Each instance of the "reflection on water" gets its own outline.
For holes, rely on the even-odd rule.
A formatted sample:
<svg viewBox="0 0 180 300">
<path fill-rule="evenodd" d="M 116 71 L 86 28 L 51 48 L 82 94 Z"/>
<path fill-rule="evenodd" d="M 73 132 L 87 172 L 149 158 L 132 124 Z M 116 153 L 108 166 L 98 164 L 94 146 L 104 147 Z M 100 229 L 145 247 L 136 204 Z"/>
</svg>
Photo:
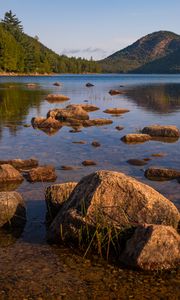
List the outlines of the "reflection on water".
<svg viewBox="0 0 180 300">
<path fill-rule="evenodd" d="M 7 84 L 1 84 L 0 87 L 0 128 L 2 133 L 2 127 L 5 126 L 9 128 L 9 132 L 13 135 L 16 135 L 18 129 L 19 129 L 18 125 L 20 125 L 26 120 L 26 116 L 28 115 L 31 108 L 36 107 L 37 111 L 39 110 L 43 97 L 47 92 L 47 91 L 39 89 L 28 89 L 25 85 L 19 84 L 15 84 L 11 85 Z"/>
<path fill-rule="evenodd" d="M 127 92 L 127 96 L 132 100 L 136 102 L 138 106 L 142 107 L 159 114 L 167 114 L 177 111 L 175 110 L 180 110 L 180 84 L 162 84 L 160 85 L 149 85 L 135 87 Z"/>
<path fill-rule="evenodd" d="M 152 166 L 179 168 L 180 156 L 180 140 L 169 143 L 164 140 L 151 141 L 144 144 L 128 145 L 121 142 L 121 137 L 126 134 L 135 132 L 147 125 L 156 123 L 165 124 L 174 124 L 180 128 L 180 76 L 165 76 L 148 77 L 115 75 L 117 76 L 70 76 L 27 78 L 14 78 L 12 82 L 6 83 L 7 77 L 0 86 L 0 160 L 18 158 L 26 159 L 33 156 L 37 158 L 41 164 L 54 164 L 58 177 L 56 182 L 79 181 L 83 176 L 100 169 L 107 169 L 123 172 L 128 175 L 133 176 L 151 186 L 171 200 L 180 209 L 180 184 L 175 180 L 168 182 L 156 182 L 150 181 L 144 177 L 145 169 Z M 8 186 L 9 190 L 16 189 L 23 195 L 27 206 L 27 222 L 21 237 L 8 234 L 0 233 L 0 255 L 1 267 L 0 282 L 2 290 L 7 291 L 9 299 L 61 299 L 61 294 L 66 295 L 64 299 L 71 299 L 74 286 L 77 286 L 75 299 L 117 299 L 120 294 L 127 300 L 131 294 L 133 299 L 155 299 L 171 297 L 173 292 L 178 292 L 177 285 L 172 274 L 147 274 L 112 268 L 98 261 L 97 265 L 83 259 L 64 248 L 54 249 L 46 244 L 45 233 L 45 211 L 44 190 L 51 183 L 39 183 L 31 184 L 25 181 L 19 186 Z M 84 103 L 84 100 L 99 107 L 99 111 L 90 113 L 90 118 L 105 118 L 104 110 L 112 107 L 126 108 L 131 111 L 125 115 L 112 117 L 113 124 L 99 127 L 82 128 L 81 132 L 71 133 L 67 127 L 48 135 L 39 130 L 35 130 L 31 127 L 24 127 L 23 124 L 29 123 L 32 117 L 45 116 L 48 110 L 59 107 L 64 107 L 71 103 Z M 70 97 L 70 102 L 49 104 L 44 100 L 46 95 L 51 93 L 61 93 Z M 128 95 L 119 95 L 111 97 L 107 92 L 111 89 L 118 89 L 120 85 L 124 85 Z M 134 158 L 139 159 L 150 158 L 146 166 L 130 166 L 127 161 Z M 81 162 L 88 159 L 97 161 L 97 166 L 83 167 Z M 75 170 L 65 171 L 61 170 L 62 165 L 76 166 Z M 31 81 L 40 85 L 30 90 L 25 84 Z M 167 153 L 165 157 L 153 157 L 152 153 Z M 59 81 L 63 84 L 60 89 L 53 86 L 54 81 Z M 101 145 L 98 149 L 91 145 L 94 140 L 98 141 Z M 84 86 L 88 82 L 92 82 L 94 87 L 89 89 Z M 149 298 L 144 298 L 144 286 L 148 293 Z M 122 131 L 115 130 L 117 126 L 124 127 Z M 5 295 L 0 292 L 0 298 L 7 299 Z M 7 190 L 7 186 L 1 186 L 0 190 Z M 18 286 L 15 298 L 14 285 Z M 73 143 L 85 140 L 84 144 Z M 179 280 L 180 274 L 178 270 L 176 274 Z M 37 285 L 37 277 L 40 278 Z M 102 298 L 106 292 L 106 298 Z"/>
</svg>

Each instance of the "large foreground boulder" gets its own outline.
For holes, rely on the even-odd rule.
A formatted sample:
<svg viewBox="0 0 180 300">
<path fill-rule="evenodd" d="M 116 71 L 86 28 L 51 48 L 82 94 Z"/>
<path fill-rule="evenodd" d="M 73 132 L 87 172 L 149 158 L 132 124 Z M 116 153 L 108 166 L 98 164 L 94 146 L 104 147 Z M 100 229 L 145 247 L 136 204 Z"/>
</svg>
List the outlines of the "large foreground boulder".
<svg viewBox="0 0 180 300">
<path fill-rule="evenodd" d="M 148 134 L 153 137 L 163 137 L 176 138 L 180 137 L 180 133 L 179 129 L 175 126 L 171 125 L 150 125 L 152 126 L 147 126 L 143 128 L 142 133 L 147 134 Z"/>
<path fill-rule="evenodd" d="M 22 226 L 25 222 L 26 218 L 26 213 L 25 204 L 20 194 L 16 192 L 0 192 L 0 227 L 7 225 L 7 226 L 16 227 Z"/>
<path fill-rule="evenodd" d="M 23 181 L 23 177 L 18 170 L 17 170 L 12 166 L 8 164 L 2 164 L 4 165 L 0 165 L 0 183 L 18 182 L 22 182 Z"/>
<path fill-rule="evenodd" d="M 135 231 L 132 237 L 127 241 L 125 249 L 123 253 L 120 258 L 121 262 L 128 266 L 135 267 L 145 270 L 152 270 L 167 269 L 177 267 L 180 265 L 180 237 L 176 230 L 170 226 L 158 225 L 146 225 L 142 226 L 139 226 Z"/>
<path fill-rule="evenodd" d="M 77 182 L 68 182 L 66 183 L 50 185 L 46 190 L 45 197 L 48 214 L 48 218 L 52 220 L 58 213 L 64 202 L 67 201 L 67 200 L 77 184 Z"/>
<path fill-rule="evenodd" d="M 167 199 L 152 188 L 136 180 L 121 173 L 109 171 L 99 171 L 83 178 L 75 188 L 67 201 L 63 206 L 51 225 L 49 230 L 48 237 L 51 241 L 57 242 L 62 240 L 68 242 L 72 242 L 73 240 L 79 243 L 80 239 L 83 243 L 86 239 L 82 239 L 82 235 L 89 236 L 91 232 L 97 232 L 97 229 L 108 231 L 109 232 L 114 230 L 117 234 L 127 228 L 146 223 L 170 225 L 176 228 L 180 219 L 180 215 L 176 207 Z M 60 227 L 63 233 L 64 234 L 60 235 Z"/>
</svg>

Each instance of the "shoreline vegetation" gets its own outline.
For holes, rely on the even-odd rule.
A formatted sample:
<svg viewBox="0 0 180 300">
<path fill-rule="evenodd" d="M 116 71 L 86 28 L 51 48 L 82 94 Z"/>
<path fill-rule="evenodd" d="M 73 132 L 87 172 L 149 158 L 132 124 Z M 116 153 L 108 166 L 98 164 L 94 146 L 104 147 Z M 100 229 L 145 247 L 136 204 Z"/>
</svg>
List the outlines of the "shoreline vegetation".
<svg viewBox="0 0 180 300">
<path fill-rule="evenodd" d="M 25 73 L 9 72 L 0 72 L 0 77 L 15 77 L 17 76 L 22 77 L 26 76 L 30 77 L 41 76 L 49 76 L 66 75 L 91 75 L 106 74 L 104 73 L 93 73 L 95 72 L 91 73 L 89 72 L 77 73 L 58 73 L 60 72 L 56 73 L 52 72 L 48 73 L 36 73 L 38 72 L 32 73 Z"/>
</svg>

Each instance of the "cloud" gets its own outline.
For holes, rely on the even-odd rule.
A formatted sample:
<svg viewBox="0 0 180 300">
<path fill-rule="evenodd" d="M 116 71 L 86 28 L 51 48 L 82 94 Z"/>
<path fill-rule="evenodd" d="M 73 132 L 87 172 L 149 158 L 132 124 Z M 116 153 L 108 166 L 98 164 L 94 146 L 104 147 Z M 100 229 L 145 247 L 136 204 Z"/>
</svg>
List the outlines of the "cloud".
<svg viewBox="0 0 180 300">
<path fill-rule="evenodd" d="M 109 51 L 106 50 L 101 48 L 95 47 L 96 48 L 90 47 L 89 47 L 82 49 L 78 48 L 74 49 L 64 49 L 62 50 L 62 54 L 66 55 L 79 56 L 77 55 L 82 56 L 88 57 L 93 56 L 99 57 L 103 56 L 106 56 Z"/>
</svg>

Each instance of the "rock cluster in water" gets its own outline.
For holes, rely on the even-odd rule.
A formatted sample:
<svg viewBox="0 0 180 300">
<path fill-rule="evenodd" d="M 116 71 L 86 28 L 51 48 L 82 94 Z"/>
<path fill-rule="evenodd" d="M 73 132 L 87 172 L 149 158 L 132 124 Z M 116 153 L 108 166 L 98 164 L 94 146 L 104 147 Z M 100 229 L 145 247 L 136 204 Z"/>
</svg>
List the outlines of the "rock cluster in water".
<svg viewBox="0 0 180 300">
<path fill-rule="evenodd" d="M 65 109 L 59 108 L 51 110 L 47 113 L 47 118 L 41 117 L 32 118 L 32 122 L 31 120 L 32 125 L 35 129 L 38 128 L 46 132 L 48 132 L 52 130 L 57 130 L 64 126 L 68 126 L 73 127 L 75 131 L 78 130 L 83 127 L 98 126 L 112 124 L 112 120 L 103 118 L 91 119 L 89 117 L 88 112 L 92 112 L 98 110 L 99 108 L 93 105 L 87 104 L 70 104 L 72 105 L 68 105 Z"/>
</svg>

